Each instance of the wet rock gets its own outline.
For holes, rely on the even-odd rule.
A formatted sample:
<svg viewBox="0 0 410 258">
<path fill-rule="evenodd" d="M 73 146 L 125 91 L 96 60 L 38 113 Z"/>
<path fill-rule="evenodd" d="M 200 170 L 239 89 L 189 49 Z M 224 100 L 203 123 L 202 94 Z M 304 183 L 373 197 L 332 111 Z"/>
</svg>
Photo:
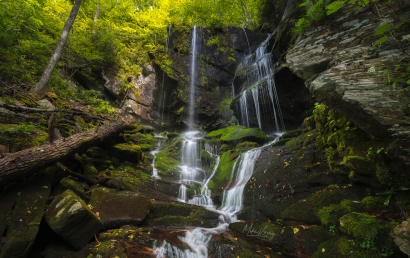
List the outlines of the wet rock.
<svg viewBox="0 0 410 258">
<path fill-rule="evenodd" d="M 64 193 L 56 197 L 50 205 L 45 216 L 46 221 L 52 230 L 58 234 L 73 246 L 74 248 L 79 249 L 85 246 L 104 226 L 102 222 L 73 191 L 67 189 Z"/>
<path fill-rule="evenodd" d="M 139 162 L 142 158 L 142 153 L 141 149 L 138 145 L 132 144 L 128 144 L 124 143 L 122 144 L 118 144 L 114 145 L 111 149 L 111 152 L 112 156 L 119 158 L 118 159 L 127 161 L 135 163 L 139 163 Z"/>
<path fill-rule="evenodd" d="M 139 225 L 144 219 L 150 211 L 151 203 L 147 197 L 135 192 L 123 191 L 119 191 L 107 188 L 94 188 L 92 192 L 90 203 L 95 207 L 95 211 L 98 212 L 101 219 L 104 224 L 104 228 L 111 228 L 120 227 L 124 225 Z"/>
<path fill-rule="evenodd" d="M 218 225 L 219 214 L 215 212 L 209 211 L 202 207 L 187 204 L 179 203 L 167 203 L 153 202 L 151 207 L 151 211 L 144 222 L 144 225 L 152 227 L 161 228 L 180 228 L 188 226 L 193 226 L 210 228 L 215 227 Z"/>
<path fill-rule="evenodd" d="M 410 256 L 410 219 L 409 219 L 394 227 L 392 234 L 393 240 L 395 244 L 399 247 L 402 252 Z"/>
<path fill-rule="evenodd" d="M 30 251 L 38 232 L 40 223 L 42 219 L 47 201 L 50 193 L 52 178 L 53 178 L 52 174 L 42 172 L 33 176 L 33 180 L 22 186 L 18 195 L 7 231 L 5 244 L 1 250 L 0 258 L 19 257 L 28 257 Z"/>
</svg>

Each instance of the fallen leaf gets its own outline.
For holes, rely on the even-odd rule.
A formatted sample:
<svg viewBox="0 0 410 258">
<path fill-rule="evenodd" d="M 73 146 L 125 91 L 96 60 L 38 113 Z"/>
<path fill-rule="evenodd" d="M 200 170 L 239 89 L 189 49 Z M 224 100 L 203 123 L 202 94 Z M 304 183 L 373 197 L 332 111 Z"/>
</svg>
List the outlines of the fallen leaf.
<svg viewBox="0 0 410 258">
<path fill-rule="evenodd" d="M 325 248 L 322 248 L 322 252 L 325 252 Z"/>
</svg>

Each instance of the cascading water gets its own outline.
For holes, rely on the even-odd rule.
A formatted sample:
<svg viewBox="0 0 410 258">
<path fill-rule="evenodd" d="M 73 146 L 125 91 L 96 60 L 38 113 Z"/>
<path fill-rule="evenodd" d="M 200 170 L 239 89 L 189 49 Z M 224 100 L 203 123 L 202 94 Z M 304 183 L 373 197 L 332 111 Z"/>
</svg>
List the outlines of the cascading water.
<svg viewBox="0 0 410 258">
<path fill-rule="evenodd" d="M 218 227 L 210 229 L 200 228 L 196 228 L 193 230 L 187 230 L 184 237 L 178 236 L 182 241 L 190 247 L 188 249 L 182 250 L 163 240 L 162 246 L 157 246 L 157 242 L 154 243 L 154 248 L 157 254 L 157 258 L 167 257 L 186 258 L 208 258 L 208 244 L 213 234 L 220 233 L 220 230 L 226 229 L 230 223 L 237 221 L 237 213 L 241 211 L 243 207 L 243 202 L 244 188 L 254 172 L 256 160 L 264 148 L 268 147 L 275 143 L 279 138 L 261 147 L 250 150 L 240 155 L 234 165 L 231 180 L 232 183 L 224 190 L 222 206 L 218 209 L 215 208 L 211 198 L 211 192 L 208 188 L 207 185 L 214 176 L 220 161 L 220 157 L 210 152 L 209 153 L 215 158 L 215 162 L 211 172 L 207 178 L 202 184 L 201 193 L 196 195 L 191 199 L 187 201 L 187 203 L 205 207 L 210 210 L 217 212 L 221 214 L 219 218 L 220 222 Z M 179 199 L 186 200 L 186 189 L 185 185 L 181 185 Z M 183 136 L 192 138 L 193 133 L 189 132 Z M 214 150 L 209 145 L 207 149 Z M 196 170 L 192 166 L 191 169 Z"/>
<path fill-rule="evenodd" d="M 238 70 L 243 72 L 246 77 L 246 81 L 243 87 L 247 90 L 244 90 L 240 98 L 241 120 L 241 124 L 247 127 L 251 127 L 251 119 L 254 113 L 255 114 L 259 128 L 269 133 L 277 132 L 276 133 L 284 132 L 285 128 L 275 84 L 274 77 L 276 70 L 275 66 L 272 61 L 272 54 L 267 52 L 267 48 L 269 41 L 274 33 L 267 38 L 255 52 L 239 65 Z M 274 124 L 274 128 L 270 128 L 270 124 Z M 266 104 L 270 102 L 270 106 Z"/>
<path fill-rule="evenodd" d="M 251 50 L 247 35 L 245 28 L 242 28 L 243 30 L 247 41 L 249 52 L 248 54 L 250 55 L 251 54 Z"/>
<path fill-rule="evenodd" d="M 158 258 L 166 257 L 187 258 L 208 258 L 208 245 L 213 235 L 227 228 L 230 223 L 237 221 L 237 214 L 243 209 L 243 202 L 244 188 L 254 172 L 256 160 L 262 151 L 276 142 L 278 138 L 274 141 L 261 147 L 250 150 L 241 154 L 234 164 L 230 184 L 224 191 L 222 206 L 217 210 L 211 198 L 212 193 L 207 185 L 216 173 L 220 160 L 217 147 L 206 143 L 202 146 L 203 139 L 199 131 L 191 131 L 183 134 L 184 141 L 181 160 L 183 164 L 180 168 L 180 178 L 179 201 L 204 207 L 220 214 L 218 227 L 210 229 L 198 228 L 191 230 L 185 230 L 185 236 L 177 236 L 188 248 L 180 249 L 164 240 L 161 244 L 154 242 L 154 248 Z M 243 66 L 253 65 L 252 77 L 247 82 L 254 84 L 254 88 L 244 92 L 240 101 L 243 108 L 242 121 L 246 126 L 250 127 L 248 104 L 253 102 L 260 129 L 263 125 L 263 114 L 265 118 L 269 112 L 261 108 L 259 103 L 268 101 L 272 103 L 276 132 L 284 131 L 284 127 L 273 78 L 274 70 L 268 54 L 264 54 L 269 37 L 255 53 L 243 62 Z M 196 26 L 193 31 L 192 45 L 191 86 L 188 119 L 188 124 L 192 129 L 194 122 L 195 78 L 197 42 Z M 201 152 L 204 148 L 215 160 L 208 172 L 202 170 L 201 157 Z M 195 183 L 202 183 L 200 193 L 195 193 L 192 199 L 187 200 L 187 187 Z M 251 102 L 247 99 L 248 95 L 252 96 Z"/>
<path fill-rule="evenodd" d="M 188 117 L 188 126 L 193 129 L 194 123 L 194 115 L 195 109 L 194 111 L 195 97 L 195 81 L 196 63 L 197 43 L 197 28 L 198 27 L 194 26 L 192 34 L 192 50 L 191 67 L 191 71 L 190 96 L 189 100 Z"/>
</svg>

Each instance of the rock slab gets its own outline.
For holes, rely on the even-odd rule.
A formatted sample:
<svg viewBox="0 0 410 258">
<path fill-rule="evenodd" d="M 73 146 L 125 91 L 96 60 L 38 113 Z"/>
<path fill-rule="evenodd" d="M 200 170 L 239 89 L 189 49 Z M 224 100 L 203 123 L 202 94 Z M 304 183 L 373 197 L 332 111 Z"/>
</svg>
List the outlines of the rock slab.
<svg viewBox="0 0 410 258">
<path fill-rule="evenodd" d="M 148 197 L 143 196 L 138 193 L 129 191 L 122 191 L 106 188 L 95 188 L 92 192 L 90 203 L 95 207 L 95 211 L 98 212 L 100 217 L 104 224 L 104 228 L 111 228 L 120 227 L 124 225 L 138 225 L 143 221 L 150 211 L 151 203 Z"/>
<path fill-rule="evenodd" d="M 98 234 L 103 227 L 104 226 L 101 220 L 91 211 L 80 197 L 78 197 L 72 190 L 66 190 L 65 192 L 55 198 L 53 202 L 50 205 L 45 217 L 46 221 L 52 230 L 58 234 L 77 249 L 84 247 L 94 236 L 94 234 Z"/>
</svg>

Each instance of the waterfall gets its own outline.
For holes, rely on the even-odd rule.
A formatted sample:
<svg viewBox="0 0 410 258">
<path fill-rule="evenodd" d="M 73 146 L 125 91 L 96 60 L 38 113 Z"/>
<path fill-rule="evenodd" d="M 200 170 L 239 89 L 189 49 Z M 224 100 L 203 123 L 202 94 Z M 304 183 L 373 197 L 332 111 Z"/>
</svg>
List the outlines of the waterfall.
<svg viewBox="0 0 410 258">
<path fill-rule="evenodd" d="M 272 34 L 264 41 L 256 51 L 239 65 L 238 70 L 247 78 L 243 87 L 245 89 L 242 93 L 240 100 L 240 107 L 242 119 L 241 124 L 251 128 L 251 119 L 254 113 L 257 120 L 258 127 L 268 133 L 278 133 L 286 131 L 280 107 L 274 79 L 274 75 L 276 71 L 276 66 L 272 61 L 272 54 L 267 52 L 267 48 L 269 41 L 274 34 Z M 270 128 L 272 123 L 274 125 L 274 129 Z"/>
<path fill-rule="evenodd" d="M 160 151 L 155 150 L 157 151 L 152 151 L 151 153 L 154 157 L 152 164 L 153 170 L 153 172 L 152 177 L 156 179 L 160 179 L 159 174 L 158 176 L 158 171 L 155 166 L 156 159 L 156 155 L 154 155 Z"/>
<path fill-rule="evenodd" d="M 178 200 L 182 202 L 186 202 L 186 186 L 183 184 L 181 184 L 181 186 L 179 190 Z"/>
<path fill-rule="evenodd" d="M 221 230 L 226 229 L 230 223 L 237 221 L 236 214 L 242 210 L 243 206 L 244 188 L 254 172 L 256 160 L 264 148 L 268 147 L 275 143 L 279 138 L 261 147 L 250 150 L 240 155 L 234 164 L 231 179 L 231 183 L 223 193 L 223 201 L 222 206 L 216 210 L 211 198 L 211 192 L 207 185 L 216 173 L 220 160 L 220 156 L 209 152 L 215 159 L 215 163 L 210 174 L 202 185 L 200 194 L 196 194 L 191 200 L 186 201 L 186 186 L 182 183 L 179 192 L 178 200 L 192 204 L 202 206 L 210 210 L 220 213 L 219 218 L 220 222 L 216 228 L 205 229 L 207 228 L 197 228 L 185 231 L 185 236 L 177 236 L 182 241 L 189 247 L 183 250 L 176 247 L 164 240 L 161 245 L 155 240 L 154 245 L 155 253 L 157 258 L 171 257 L 182 258 L 208 258 L 208 246 L 213 234 L 219 234 Z M 188 132 L 183 135 L 186 140 L 198 139 L 198 132 Z M 188 165 L 183 165 L 187 170 L 191 170 L 190 174 L 195 170 L 201 170 L 198 168 L 192 167 Z M 189 184 L 189 180 L 184 182 Z M 188 157 L 184 160 L 190 160 Z M 209 145 L 208 148 L 212 150 Z"/>
<path fill-rule="evenodd" d="M 163 121 L 164 121 L 163 116 L 164 111 L 165 107 L 165 92 L 164 88 L 165 76 L 165 72 L 163 71 L 162 85 L 161 89 L 162 93 L 162 103 L 161 120 L 161 131 L 162 133 Z M 167 40 L 165 52 L 166 54 L 168 51 L 169 45 L 169 41 L 172 27 L 171 27 L 172 25 L 169 26 L 169 27 Z"/>
<path fill-rule="evenodd" d="M 196 62 L 197 42 L 197 29 L 195 25 L 193 29 L 192 42 L 192 50 L 191 67 L 191 71 L 190 96 L 189 100 L 188 117 L 188 126 L 193 129 L 194 123 L 194 115 L 195 109 L 194 111 L 195 93 L 195 76 Z"/>
<path fill-rule="evenodd" d="M 247 35 L 245 28 L 242 28 L 244 32 L 247 42 L 249 51 L 249 56 L 251 54 L 251 50 Z"/>
</svg>

